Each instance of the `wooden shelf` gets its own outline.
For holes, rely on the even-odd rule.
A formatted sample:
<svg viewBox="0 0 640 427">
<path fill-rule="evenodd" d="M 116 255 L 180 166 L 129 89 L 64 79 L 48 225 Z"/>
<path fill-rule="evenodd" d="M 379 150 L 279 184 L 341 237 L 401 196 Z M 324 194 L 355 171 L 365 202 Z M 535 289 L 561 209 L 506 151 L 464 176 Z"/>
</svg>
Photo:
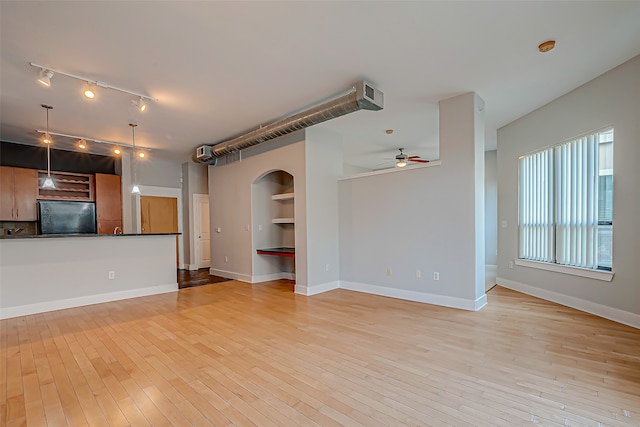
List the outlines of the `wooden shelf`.
<svg viewBox="0 0 640 427">
<path fill-rule="evenodd" d="M 86 174 L 52 171 L 51 176 L 57 188 L 43 188 L 42 185 L 47 175 L 47 171 L 38 171 L 38 199 L 49 200 L 66 200 L 95 201 L 94 190 L 94 177 L 90 174 Z"/>
<path fill-rule="evenodd" d="M 277 224 L 294 224 L 295 222 L 294 218 L 273 218 L 272 221 L 272 223 Z"/>
<path fill-rule="evenodd" d="M 272 195 L 272 200 L 286 200 L 293 199 L 294 197 L 294 193 L 281 193 L 283 194 L 278 194 Z"/>
</svg>

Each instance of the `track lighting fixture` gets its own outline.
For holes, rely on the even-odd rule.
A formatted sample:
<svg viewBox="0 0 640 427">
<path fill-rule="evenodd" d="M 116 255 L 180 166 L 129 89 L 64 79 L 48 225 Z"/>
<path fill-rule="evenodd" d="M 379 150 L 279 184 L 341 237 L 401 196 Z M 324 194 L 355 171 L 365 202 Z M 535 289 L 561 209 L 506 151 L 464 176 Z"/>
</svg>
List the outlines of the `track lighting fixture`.
<svg viewBox="0 0 640 427">
<path fill-rule="evenodd" d="M 102 144 L 112 146 L 111 152 L 116 155 L 121 155 L 124 149 L 131 149 L 132 153 L 140 159 L 148 157 L 148 153 L 153 149 L 137 145 L 134 147 L 129 144 L 118 142 L 109 141 L 91 138 L 89 137 L 52 132 L 48 132 L 45 130 L 37 130 L 37 132 L 44 136 L 49 135 L 49 140 L 51 140 L 51 136 L 53 136 L 71 139 L 76 141 L 75 146 L 80 149 L 85 150 L 89 149 L 88 142 L 93 142 L 97 144 Z M 94 151 L 100 151 L 99 149 Z"/>
<path fill-rule="evenodd" d="M 54 107 L 47 105 L 43 104 L 40 106 L 46 110 L 46 131 L 45 135 L 48 137 L 47 150 L 47 176 L 43 182 L 42 187 L 45 188 L 51 189 L 55 188 L 55 184 L 51 176 L 50 161 L 50 152 L 51 138 L 49 132 L 49 111 Z"/>
<path fill-rule="evenodd" d="M 87 82 L 83 89 L 83 94 L 86 98 L 91 99 L 95 99 L 96 95 L 96 92 L 94 87 L 95 86 L 90 83 Z"/>
<path fill-rule="evenodd" d="M 47 132 L 45 132 L 44 136 L 43 134 L 42 142 L 45 144 L 50 144 L 52 143 L 52 139 L 50 134 Z"/>
<path fill-rule="evenodd" d="M 132 105 L 136 107 L 140 112 L 145 112 L 147 108 L 147 104 L 144 102 L 143 98 L 139 98 L 131 101 Z"/>
<path fill-rule="evenodd" d="M 45 68 L 42 68 L 39 75 L 38 82 L 47 87 L 51 86 L 51 77 L 53 77 L 53 73 L 52 71 Z"/>
<path fill-rule="evenodd" d="M 88 94 L 86 90 L 88 88 L 83 89 L 83 93 L 87 98 L 92 99 L 95 97 L 95 91 L 96 87 L 113 90 L 129 94 L 136 97 L 136 107 L 141 111 L 146 111 L 147 106 L 144 100 L 155 101 L 155 99 L 146 95 L 113 86 L 105 82 L 95 80 L 65 72 L 31 62 L 30 65 L 41 69 L 38 81 L 45 86 L 49 87 L 51 83 L 50 79 L 54 74 L 66 76 L 75 79 L 83 81 L 92 89 L 93 97 Z"/>
</svg>

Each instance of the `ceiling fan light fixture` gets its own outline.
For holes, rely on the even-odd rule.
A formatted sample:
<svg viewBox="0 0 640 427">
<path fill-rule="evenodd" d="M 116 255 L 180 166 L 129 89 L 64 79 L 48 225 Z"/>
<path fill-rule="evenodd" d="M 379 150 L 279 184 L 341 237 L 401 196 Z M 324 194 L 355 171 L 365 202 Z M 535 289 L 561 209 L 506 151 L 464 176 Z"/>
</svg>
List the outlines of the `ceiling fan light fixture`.
<svg viewBox="0 0 640 427">
<path fill-rule="evenodd" d="M 46 87 L 50 87 L 51 83 L 51 78 L 53 77 L 53 73 L 52 71 L 45 68 L 44 68 L 40 70 L 39 78 L 36 80 L 41 84 Z"/>
<path fill-rule="evenodd" d="M 396 163 L 396 167 L 399 168 L 403 168 L 407 166 L 407 161 L 404 159 L 398 159 Z"/>
</svg>

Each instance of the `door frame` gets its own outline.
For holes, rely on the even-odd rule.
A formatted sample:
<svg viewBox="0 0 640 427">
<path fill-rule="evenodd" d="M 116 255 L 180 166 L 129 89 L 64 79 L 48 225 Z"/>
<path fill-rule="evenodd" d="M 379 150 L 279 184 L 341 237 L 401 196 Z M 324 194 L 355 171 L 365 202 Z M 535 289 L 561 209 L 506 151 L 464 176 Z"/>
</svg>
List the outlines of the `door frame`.
<svg viewBox="0 0 640 427">
<path fill-rule="evenodd" d="M 178 264 L 180 269 L 185 269 L 184 259 L 185 247 L 184 249 L 183 228 L 182 195 L 182 188 L 161 187 L 144 185 L 139 185 L 140 190 L 140 194 L 136 194 L 134 203 L 135 213 L 135 233 L 141 233 L 141 219 L 140 196 L 145 196 L 168 197 L 177 199 L 177 209 L 178 231 L 179 235 L 178 236 Z"/>
<path fill-rule="evenodd" d="M 197 239 L 195 236 L 198 234 L 200 223 L 200 219 L 196 208 L 199 199 L 206 199 L 208 206 L 210 202 L 209 195 L 205 194 L 195 193 L 192 199 L 192 219 L 193 229 L 190 235 L 193 246 L 192 245 L 193 251 L 189 253 L 193 254 L 192 260 L 193 264 L 190 266 L 195 269 L 202 268 L 211 268 L 211 263 L 209 260 L 209 265 L 202 266 L 200 262 L 201 260 L 201 256 Z M 211 224 L 210 217 L 211 210 L 209 208 L 209 225 Z M 211 246 L 211 237 L 209 240 Z M 211 226 L 210 228 L 210 234 L 211 232 Z"/>
</svg>

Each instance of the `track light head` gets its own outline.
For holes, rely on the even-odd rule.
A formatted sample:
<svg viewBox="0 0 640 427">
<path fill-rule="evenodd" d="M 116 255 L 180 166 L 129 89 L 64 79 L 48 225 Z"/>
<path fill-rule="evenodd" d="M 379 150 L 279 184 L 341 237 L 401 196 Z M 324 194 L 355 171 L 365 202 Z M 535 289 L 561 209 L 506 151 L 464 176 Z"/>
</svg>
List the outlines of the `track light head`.
<svg viewBox="0 0 640 427">
<path fill-rule="evenodd" d="M 50 144 L 52 143 L 52 139 L 50 134 L 47 132 L 43 135 L 42 142 L 45 144 Z"/>
<path fill-rule="evenodd" d="M 113 151 L 114 154 L 116 155 L 120 155 L 121 153 L 121 149 L 119 147 L 115 147 Z"/>
<path fill-rule="evenodd" d="M 95 99 L 96 95 L 95 89 L 93 85 L 87 82 L 83 89 L 83 94 L 86 98 L 91 99 Z"/>
<path fill-rule="evenodd" d="M 147 108 L 147 105 L 142 97 L 137 98 L 139 99 L 135 99 L 131 101 L 132 105 L 136 107 L 140 112 L 145 112 Z"/>
<path fill-rule="evenodd" d="M 78 148 L 83 149 L 87 149 L 87 144 L 85 139 L 80 139 L 78 142 Z"/>
<path fill-rule="evenodd" d="M 42 84 L 43 86 L 50 87 L 51 83 L 51 78 L 53 77 L 53 73 L 52 71 L 45 68 L 42 68 L 40 72 L 39 79 L 38 77 L 38 82 Z"/>
</svg>

